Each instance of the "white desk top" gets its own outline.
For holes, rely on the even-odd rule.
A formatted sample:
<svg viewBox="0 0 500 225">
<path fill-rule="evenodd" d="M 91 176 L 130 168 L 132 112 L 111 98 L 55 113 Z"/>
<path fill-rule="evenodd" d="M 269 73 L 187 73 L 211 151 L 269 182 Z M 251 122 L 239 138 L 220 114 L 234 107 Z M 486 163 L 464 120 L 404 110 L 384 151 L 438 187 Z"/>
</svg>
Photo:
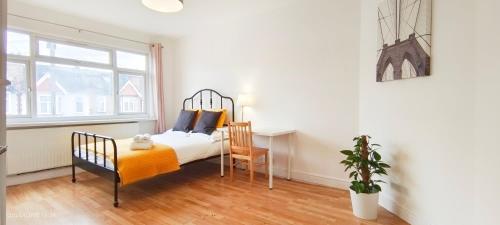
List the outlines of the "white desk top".
<svg viewBox="0 0 500 225">
<path fill-rule="evenodd" d="M 287 129 L 269 128 L 254 128 L 252 130 L 255 135 L 262 136 L 274 137 L 277 136 L 286 135 L 296 133 L 296 130 L 291 129 Z"/>
<path fill-rule="evenodd" d="M 254 135 L 271 137 L 275 137 L 278 136 L 291 134 L 296 133 L 296 130 L 291 129 L 287 129 L 269 128 L 262 128 L 256 127 L 258 128 L 252 128 L 252 131 Z M 216 130 L 227 132 L 227 127 L 223 127 L 225 128 L 219 128 Z"/>
</svg>

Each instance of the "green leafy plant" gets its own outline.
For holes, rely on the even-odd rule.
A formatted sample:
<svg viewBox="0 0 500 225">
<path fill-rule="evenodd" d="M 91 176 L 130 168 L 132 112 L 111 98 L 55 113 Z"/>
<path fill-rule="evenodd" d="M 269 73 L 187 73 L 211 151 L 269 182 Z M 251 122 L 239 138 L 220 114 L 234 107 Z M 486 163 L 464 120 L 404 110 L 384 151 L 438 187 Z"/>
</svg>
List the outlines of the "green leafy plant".
<svg viewBox="0 0 500 225">
<path fill-rule="evenodd" d="M 350 189 L 356 192 L 357 194 L 362 193 L 370 194 L 371 193 L 377 193 L 381 191 L 381 187 L 377 184 L 385 182 L 381 180 L 374 180 L 373 175 L 381 175 L 379 176 L 387 175 L 387 169 L 391 167 L 382 161 L 381 160 L 381 156 L 377 151 L 381 146 L 378 144 L 370 144 L 369 141 L 372 137 L 365 135 L 356 137 L 352 140 L 355 141 L 354 150 L 344 150 L 340 152 L 348 157 L 340 163 L 346 166 L 345 171 L 350 171 L 349 178 L 354 179 L 351 183 Z"/>
</svg>

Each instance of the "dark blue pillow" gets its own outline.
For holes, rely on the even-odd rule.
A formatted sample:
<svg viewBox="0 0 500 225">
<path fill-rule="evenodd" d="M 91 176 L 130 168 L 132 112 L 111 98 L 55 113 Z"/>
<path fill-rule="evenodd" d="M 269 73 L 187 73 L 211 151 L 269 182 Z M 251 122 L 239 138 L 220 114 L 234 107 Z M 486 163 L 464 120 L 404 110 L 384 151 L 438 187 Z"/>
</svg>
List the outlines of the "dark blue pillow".
<svg viewBox="0 0 500 225">
<path fill-rule="evenodd" d="M 198 111 L 191 111 L 181 110 L 180 114 L 176 123 L 174 127 L 173 126 L 173 131 L 179 131 L 188 132 L 193 129 L 194 119 L 195 121 L 196 117 Z"/>
<path fill-rule="evenodd" d="M 196 124 L 193 130 L 193 133 L 203 133 L 209 135 L 213 134 L 211 133 L 216 130 L 217 123 L 222 113 L 220 110 L 219 112 L 207 111 L 203 110 L 200 118 L 196 123 Z"/>
</svg>

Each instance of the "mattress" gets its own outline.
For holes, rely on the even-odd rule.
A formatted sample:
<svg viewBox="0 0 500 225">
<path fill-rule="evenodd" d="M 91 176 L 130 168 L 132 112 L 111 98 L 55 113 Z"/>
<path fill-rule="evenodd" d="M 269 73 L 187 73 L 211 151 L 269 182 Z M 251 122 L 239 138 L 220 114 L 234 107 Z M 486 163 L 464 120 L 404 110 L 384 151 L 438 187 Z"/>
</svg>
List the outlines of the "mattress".
<svg viewBox="0 0 500 225">
<path fill-rule="evenodd" d="M 221 137 L 215 131 L 213 135 L 200 134 L 198 133 L 188 133 L 170 130 L 162 134 L 152 135 L 153 142 L 170 146 L 175 150 L 180 166 L 194 161 L 208 158 L 214 156 L 220 155 Z M 81 158 L 91 162 L 95 160 L 94 152 L 89 150 L 87 159 L 84 147 L 81 152 Z M 112 161 L 106 158 L 106 168 L 113 170 L 114 166 Z M 104 167 L 104 160 L 102 156 L 98 155 L 97 158 L 97 164 Z M 224 147 L 225 153 L 228 153 L 228 142 L 224 140 Z M 74 152 L 75 156 L 79 156 L 79 150 L 75 148 Z"/>
</svg>

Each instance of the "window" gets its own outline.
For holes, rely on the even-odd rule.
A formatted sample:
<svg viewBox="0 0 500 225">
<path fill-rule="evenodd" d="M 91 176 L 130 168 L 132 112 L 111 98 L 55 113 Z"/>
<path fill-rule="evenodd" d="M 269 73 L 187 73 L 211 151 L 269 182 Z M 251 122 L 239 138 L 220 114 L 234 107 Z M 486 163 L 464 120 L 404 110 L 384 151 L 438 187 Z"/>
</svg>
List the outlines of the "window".
<svg viewBox="0 0 500 225">
<path fill-rule="evenodd" d="M 129 69 L 134 70 L 145 71 L 146 69 L 146 56 L 144 55 L 137 54 L 124 52 L 120 51 L 116 51 L 117 57 L 117 64 L 119 68 Z"/>
<path fill-rule="evenodd" d="M 145 113 L 145 92 L 146 88 L 145 83 L 146 59 L 146 55 L 142 55 L 134 53 L 130 53 L 121 51 L 116 51 L 117 59 L 117 65 L 119 72 L 118 78 L 119 82 L 119 89 L 118 96 L 119 94 L 120 113 L 128 114 L 141 113 Z"/>
<path fill-rule="evenodd" d="M 93 46 L 85 44 L 68 42 L 15 31 L 7 31 L 7 52 L 8 56 L 7 77 L 11 84 L 7 88 L 6 99 L 7 105 L 6 110 L 9 121 L 16 121 L 20 120 L 33 121 L 63 120 L 70 117 L 73 121 L 76 118 L 117 117 L 142 117 L 147 115 L 146 106 L 148 101 L 146 91 L 148 54 L 144 54 Z"/>
<path fill-rule="evenodd" d="M 8 31 L 7 34 L 7 54 L 12 55 L 26 56 L 30 56 L 30 36 L 27 34 Z"/>
<path fill-rule="evenodd" d="M 84 96 L 92 101 L 97 102 L 98 98 L 112 98 L 113 94 L 113 71 L 109 70 L 58 64 L 54 64 L 43 62 L 36 62 L 36 91 L 38 96 L 50 96 L 55 99 L 59 99 L 59 107 L 55 111 L 60 112 L 57 114 L 53 114 L 53 116 L 63 117 L 74 116 L 92 116 L 98 114 L 97 110 L 92 110 L 90 105 L 84 105 Z M 112 114 L 114 112 L 110 111 L 98 113 Z M 38 112 L 45 114 L 42 110 Z"/>
<path fill-rule="evenodd" d="M 45 56 L 61 58 L 82 61 L 95 63 L 110 64 L 110 52 L 75 46 L 40 40 L 38 43 L 39 48 L 38 52 L 41 56 Z"/>
<path fill-rule="evenodd" d="M 11 83 L 6 89 L 6 114 L 10 116 L 16 116 L 27 115 L 27 106 L 28 108 L 27 100 L 28 92 L 27 69 L 27 64 L 18 62 L 7 61 L 7 78 Z"/>
</svg>

